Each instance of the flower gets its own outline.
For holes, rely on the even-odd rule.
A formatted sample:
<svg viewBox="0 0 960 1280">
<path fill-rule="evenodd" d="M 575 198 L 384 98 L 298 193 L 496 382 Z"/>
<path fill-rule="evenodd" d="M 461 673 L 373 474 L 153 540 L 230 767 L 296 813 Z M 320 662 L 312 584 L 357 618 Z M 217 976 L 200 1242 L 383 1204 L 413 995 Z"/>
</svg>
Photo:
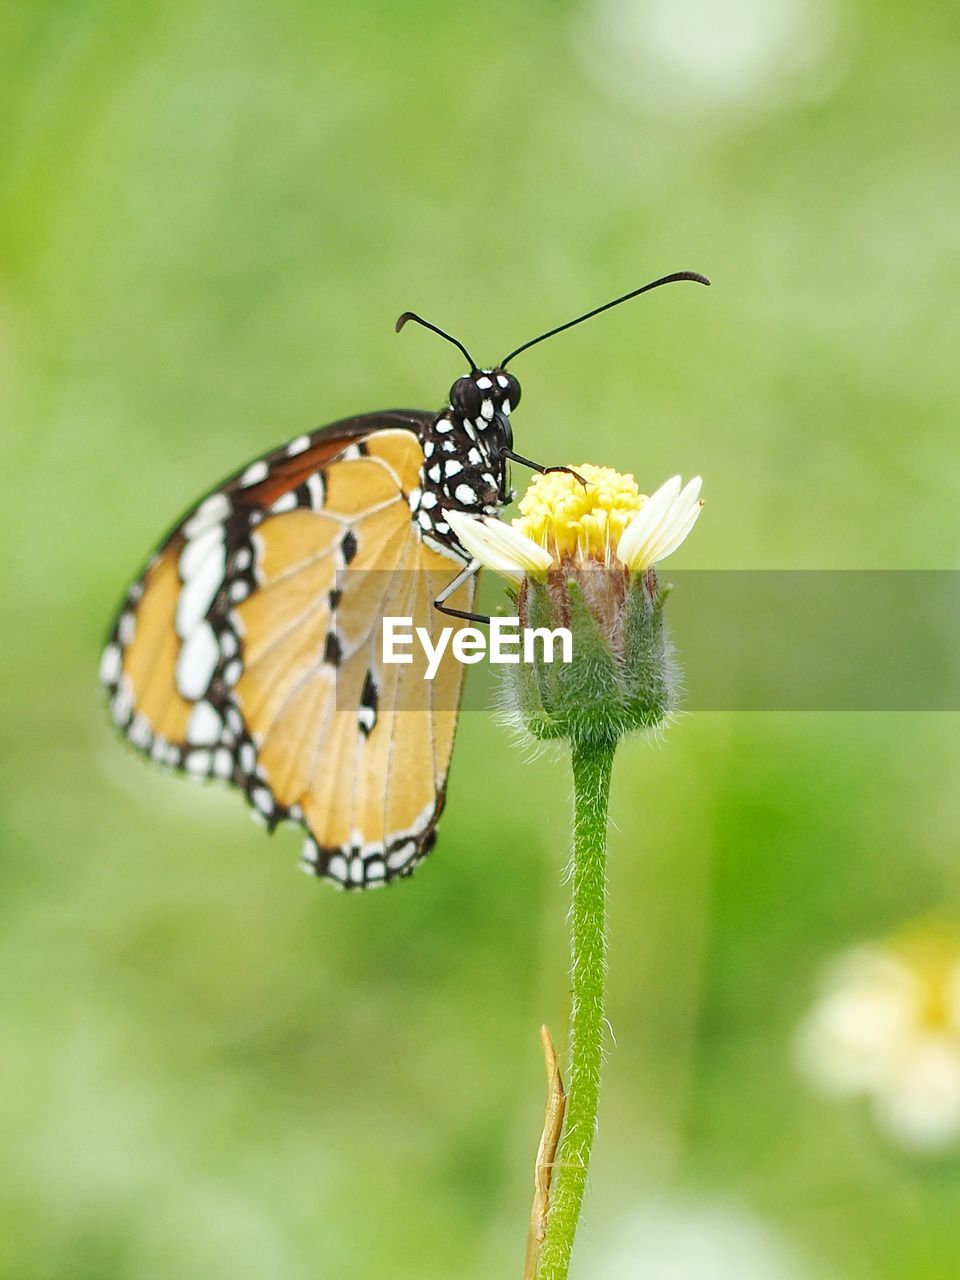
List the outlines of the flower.
<svg viewBox="0 0 960 1280">
<path fill-rule="evenodd" d="M 671 1199 L 662 1196 L 637 1205 L 619 1220 L 611 1223 L 607 1232 L 583 1243 L 591 1251 L 581 1260 L 587 1264 L 584 1273 L 598 1280 L 734 1280 L 800 1280 L 811 1275 L 807 1265 L 773 1226 L 736 1203 L 718 1199 Z"/>
<path fill-rule="evenodd" d="M 642 495 L 632 475 L 623 475 L 611 469 L 583 463 L 569 472 L 557 471 L 535 476 L 519 505 L 521 515 L 509 524 L 489 517 L 476 517 L 454 510 L 443 512 L 464 548 L 485 566 L 518 583 L 528 574 L 540 575 L 567 562 L 592 560 L 610 568 L 615 560 L 633 573 L 642 572 L 677 549 L 695 525 L 703 505 L 699 498 L 701 479 L 697 476 L 681 489 L 681 478 L 675 475 L 649 497 Z"/>
<path fill-rule="evenodd" d="M 960 943 L 953 935 L 927 927 L 914 927 L 890 942 L 860 947 L 839 957 L 825 975 L 822 995 L 798 1032 L 795 1049 L 799 1067 L 813 1084 L 826 1093 L 842 1097 L 865 1096 L 880 1128 L 903 1147 L 917 1153 L 938 1151 L 960 1142 Z"/>
<path fill-rule="evenodd" d="M 508 671 L 514 705 L 523 724 L 538 738 L 615 740 L 630 730 L 660 724 L 673 705 L 676 679 L 661 617 L 666 595 L 657 582 L 653 564 L 678 548 L 694 526 L 701 509 L 699 476 L 683 487 L 675 476 L 649 497 L 642 495 L 633 476 L 590 464 L 535 476 L 519 504 L 520 516 L 509 523 L 447 510 L 444 516 L 469 554 L 513 583 L 522 627 L 571 630 L 573 661 L 559 668 L 543 659 Z"/>
</svg>

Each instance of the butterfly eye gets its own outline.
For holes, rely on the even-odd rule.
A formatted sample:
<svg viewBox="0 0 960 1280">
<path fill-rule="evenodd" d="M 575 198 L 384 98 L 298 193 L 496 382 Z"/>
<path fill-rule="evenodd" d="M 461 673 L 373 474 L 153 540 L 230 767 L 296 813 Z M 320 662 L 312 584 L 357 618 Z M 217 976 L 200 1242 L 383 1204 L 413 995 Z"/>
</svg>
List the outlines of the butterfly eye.
<svg viewBox="0 0 960 1280">
<path fill-rule="evenodd" d="M 457 380 L 453 385 L 450 392 L 450 402 L 452 407 L 465 418 L 474 419 L 480 415 L 483 396 L 473 379 L 465 376 Z"/>
<path fill-rule="evenodd" d="M 508 402 L 512 411 L 519 404 L 521 397 L 521 388 L 517 379 L 511 374 L 506 374 L 507 381 L 507 385 L 503 390 L 503 398 Z"/>
</svg>

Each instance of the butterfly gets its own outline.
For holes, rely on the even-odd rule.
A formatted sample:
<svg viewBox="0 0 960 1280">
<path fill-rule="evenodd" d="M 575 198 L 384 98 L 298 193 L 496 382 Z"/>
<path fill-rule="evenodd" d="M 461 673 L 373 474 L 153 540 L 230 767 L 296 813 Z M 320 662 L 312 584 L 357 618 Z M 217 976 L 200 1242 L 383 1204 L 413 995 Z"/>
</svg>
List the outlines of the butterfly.
<svg viewBox="0 0 960 1280">
<path fill-rule="evenodd" d="M 465 671 L 447 648 L 427 697 L 410 696 L 424 676 L 424 663 L 384 664 L 379 626 L 385 614 L 409 616 L 436 640 L 444 614 L 460 624 L 487 620 L 473 611 L 478 565 L 459 543 L 443 513 L 452 509 L 495 517 L 510 500 L 509 463 L 552 471 L 514 452 L 510 415 L 521 399 L 521 385 L 505 365 L 528 347 L 648 289 L 679 279 L 707 280 L 693 272 L 668 275 L 525 343 L 493 367 L 480 368 L 460 341 L 411 311 L 399 317 L 397 331 L 412 320 L 456 345 L 471 368 L 454 382 L 441 411 L 389 410 L 342 419 L 253 460 L 201 499 L 174 527 L 125 594 L 102 655 L 100 675 L 113 721 L 130 743 L 157 763 L 199 780 L 215 779 L 239 789 L 269 831 L 286 821 L 304 828 L 303 868 L 346 888 L 367 888 L 408 876 L 432 848 L 443 806 Z"/>
</svg>

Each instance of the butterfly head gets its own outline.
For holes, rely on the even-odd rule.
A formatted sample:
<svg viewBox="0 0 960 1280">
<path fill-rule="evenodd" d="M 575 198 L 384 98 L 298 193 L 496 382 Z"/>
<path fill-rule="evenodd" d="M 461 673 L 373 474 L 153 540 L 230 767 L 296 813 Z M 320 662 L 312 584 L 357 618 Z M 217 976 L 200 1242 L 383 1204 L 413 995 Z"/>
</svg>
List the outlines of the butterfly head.
<svg viewBox="0 0 960 1280">
<path fill-rule="evenodd" d="M 450 389 L 449 402 L 451 409 L 463 419 L 471 421 L 478 430 L 488 430 L 490 423 L 501 418 L 508 420 L 511 412 L 520 400 L 521 394 L 520 384 L 514 376 L 500 368 L 474 371 L 457 379 Z"/>
</svg>

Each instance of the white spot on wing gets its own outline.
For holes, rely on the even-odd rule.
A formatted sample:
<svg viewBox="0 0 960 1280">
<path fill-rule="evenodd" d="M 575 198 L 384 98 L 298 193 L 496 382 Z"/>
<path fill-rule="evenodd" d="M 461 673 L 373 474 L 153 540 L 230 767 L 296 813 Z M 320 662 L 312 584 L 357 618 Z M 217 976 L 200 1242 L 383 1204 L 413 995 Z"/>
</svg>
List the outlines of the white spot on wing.
<svg viewBox="0 0 960 1280">
<path fill-rule="evenodd" d="M 105 648 L 101 659 L 100 670 L 100 681 L 106 685 L 112 685 L 116 683 L 120 676 L 122 661 L 120 648 L 115 644 L 111 643 Z"/>
<path fill-rule="evenodd" d="M 294 456 L 303 452 L 309 447 L 310 439 L 308 435 L 301 435 L 289 443 L 286 450 L 288 456 Z"/>
<path fill-rule="evenodd" d="M 297 497 L 294 490 L 284 494 L 273 503 L 270 509 L 272 513 L 279 514 L 294 509 L 297 505 Z"/>
<path fill-rule="evenodd" d="M 251 796 L 254 804 L 258 810 L 266 816 L 270 816 L 273 812 L 274 806 L 272 794 L 268 788 L 264 787 L 257 787 L 252 791 Z"/>
<path fill-rule="evenodd" d="M 243 473 L 240 478 L 240 483 L 241 487 L 248 487 L 259 483 L 266 478 L 269 473 L 269 468 L 265 461 L 261 460 L 251 464 Z"/>
<path fill-rule="evenodd" d="M 416 844 L 414 840 L 409 840 L 388 855 L 387 859 L 387 863 L 391 870 L 398 870 L 405 866 L 410 860 L 414 854 L 416 849 Z"/>
<path fill-rule="evenodd" d="M 126 723 L 130 716 L 133 702 L 132 687 L 128 676 L 123 675 L 120 680 L 117 690 L 111 702 L 111 711 L 116 722 L 122 725 Z"/>
<path fill-rule="evenodd" d="M 333 855 L 330 859 L 327 866 L 327 874 L 341 883 L 346 883 L 348 872 L 347 862 L 343 855 L 338 853 Z"/>
<path fill-rule="evenodd" d="M 206 700 L 198 702 L 193 708 L 188 721 L 186 735 L 189 742 L 195 745 L 212 745 L 218 742 L 222 728 L 221 718 L 211 704 Z"/>
<path fill-rule="evenodd" d="M 152 729 L 146 717 L 141 713 L 137 713 L 128 728 L 127 733 L 131 742 L 140 749 L 145 750 L 149 747 L 153 736 Z"/>
<path fill-rule="evenodd" d="M 324 504 L 324 496 L 323 483 L 319 474 L 315 473 L 308 477 L 306 483 L 311 502 L 312 508 L 317 511 L 321 510 Z"/>
<path fill-rule="evenodd" d="M 182 579 L 186 581 L 194 575 L 206 557 L 217 544 L 223 546 L 224 531 L 221 525 L 214 525 L 186 542 L 180 554 L 178 567 Z"/>
<path fill-rule="evenodd" d="M 209 771 L 211 759 L 211 753 L 206 750 L 196 750 L 190 752 L 185 759 L 185 766 L 189 774 L 196 776 L 205 776 Z"/>
<path fill-rule="evenodd" d="M 179 635 L 185 639 L 206 615 L 223 582 L 226 566 L 226 552 L 220 527 L 215 527 L 197 539 L 198 551 L 191 542 L 181 555 L 180 570 L 184 585 L 178 598 L 176 610 L 176 628 Z"/>
<path fill-rule="evenodd" d="M 185 641 L 177 661 L 176 680 L 179 691 L 187 700 L 196 701 L 203 696 L 211 680 L 219 655 L 219 650 L 214 632 L 208 623 L 202 621 Z"/>
<path fill-rule="evenodd" d="M 222 493 L 217 493 L 212 495 L 203 502 L 192 517 L 184 526 L 183 532 L 187 538 L 194 538 L 212 526 L 221 522 L 229 516 L 231 509 L 230 500 Z"/>
</svg>

